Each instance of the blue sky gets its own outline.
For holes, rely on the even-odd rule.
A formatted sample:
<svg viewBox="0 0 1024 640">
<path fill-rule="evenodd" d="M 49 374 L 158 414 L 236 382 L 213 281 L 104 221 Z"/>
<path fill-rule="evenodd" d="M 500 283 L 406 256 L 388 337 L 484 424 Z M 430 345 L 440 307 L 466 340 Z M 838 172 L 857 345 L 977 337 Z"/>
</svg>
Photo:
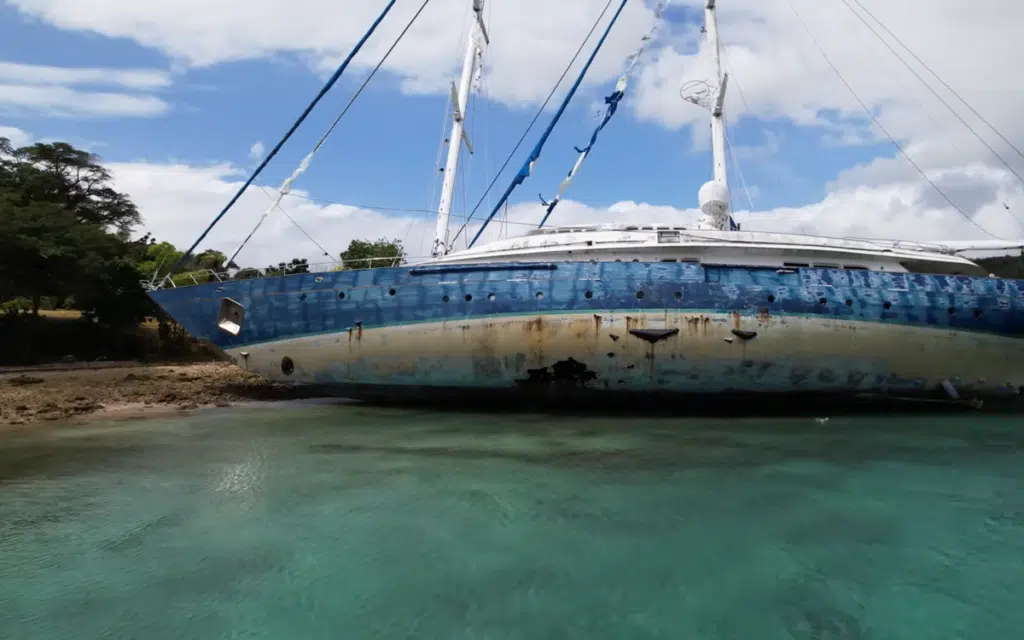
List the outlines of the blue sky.
<svg viewBox="0 0 1024 640">
<path fill-rule="evenodd" d="M 154 1 L 153 6 L 84 0 L 4 0 L 0 6 L 0 127 L 22 139 L 61 139 L 91 149 L 114 167 L 119 184 L 139 201 L 149 229 L 180 244 L 197 235 L 230 196 L 231 186 L 256 164 L 249 152 L 256 142 L 269 149 L 317 91 L 330 68 L 371 20 L 354 18 L 336 40 L 282 42 L 239 34 L 246 24 L 216 23 L 212 17 L 175 26 L 174 3 Z M 730 72 L 730 139 L 754 204 L 747 225 L 835 234 L 851 230 L 882 235 L 965 233 L 954 212 L 923 211 L 919 203 L 932 200 L 922 179 L 880 134 L 806 41 L 798 43 L 792 22 L 750 0 L 722 0 L 723 39 Z M 660 38 L 644 58 L 625 101 L 566 196 L 575 202 L 556 213 L 553 223 L 623 219 L 622 202 L 637 203 L 660 219 L 689 221 L 698 188 L 710 175 L 711 159 L 706 142 L 707 114 L 678 98 L 683 81 L 709 75 L 709 55 L 698 30 L 703 17 L 699 4 L 679 2 Z M 422 30 L 410 32 L 408 50 L 373 81 L 296 186 L 314 199 L 370 208 L 435 209 L 439 178 L 435 162 L 447 100 L 444 83 L 454 75 L 458 56 L 435 56 L 445 64 L 427 66 L 415 57 L 440 41 L 457 54 L 460 34 L 425 16 Z M 454 212 L 461 215 L 476 202 L 605 2 L 577 0 L 577 13 L 532 48 L 545 53 L 532 59 L 516 49 L 531 35 L 530 20 L 491 24 L 495 60 L 487 59 L 484 85 L 492 95 L 474 98 L 470 130 L 477 151 L 463 166 L 469 175 L 460 186 Z M 916 110 L 925 91 L 907 92 L 907 75 L 885 85 L 862 59 L 869 34 L 844 43 L 836 16 L 797 1 L 843 71 L 907 148 L 927 151 L 926 171 L 966 171 L 969 164 L 999 170 L 965 130 L 952 136 L 941 107 L 927 106 L 935 127 L 924 127 Z M 539 218 L 538 192 L 552 196 L 597 122 L 601 101 L 652 18 L 648 7 L 636 0 L 550 140 L 534 174 L 511 199 L 522 222 Z M 332 91 L 259 180 L 272 189 L 297 166 L 345 103 L 394 33 L 381 31 L 372 42 L 374 46 Z M 204 199 L 181 191 L 187 215 L 168 214 L 169 186 L 160 184 L 160 197 L 143 190 L 161 181 L 161 166 L 200 171 L 218 166 L 233 170 L 214 177 Z M 368 235 L 407 224 L 432 228 L 432 215 L 377 211 L 363 220 L 347 219 L 341 232 L 319 217 L 308 222 L 328 235 Z M 1024 235 L 988 202 L 964 202 L 968 215 L 983 215 L 998 232 Z M 518 168 L 551 115 L 543 116 L 494 188 L 500 194 Z M 196 27 L 232 41 L 224 52 L 207 43 L 201 58 L 190 53 Z M 260 213 L 253 210 L 226 219 L 226 241 L 246 232 Z M 1000 185 L 999 201 L 1020 198 L 1020 185 L 988 174 L 977 179 Z M 734 164 L 730 181 L 736 210 L 751 210 Z M 289 4 L 280 0 L 255 0 L 252 13 L 273 12 Z M 229 11 L 235 0 L 210 0 L 213 17 Z M 457 16 L 470 2 L 436 0 Z M 361 5 L 361 14 L 376 14 L 383 1 Z M 925 220 L 949 221 L 943 228 L 921 229 Z M 269 257 L 276 243 L 271 235 L 258 257 Z M 126 69 L 149 75 L 124 82 Z M 557 11 L 537 0 L 523 0 L 543 11 Z M 856 207 L 873 206 L 870 224 Z M 837 202 L 849 210 L 849 218 L 837 215 Z M 808 61 L 806 70 L 792 63 L 793 56 Z M 340 15 L 346 13 L 344 1 L 332 8 Z M 882 3 L 864 1 L 882 14 Z"/>
</svg>

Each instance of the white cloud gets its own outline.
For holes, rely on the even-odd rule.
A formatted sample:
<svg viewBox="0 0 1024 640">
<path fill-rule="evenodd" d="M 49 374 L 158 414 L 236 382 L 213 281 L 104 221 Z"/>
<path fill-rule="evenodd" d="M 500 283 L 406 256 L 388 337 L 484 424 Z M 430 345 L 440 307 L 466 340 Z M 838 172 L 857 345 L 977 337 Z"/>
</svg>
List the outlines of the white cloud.
<svg viewBox="0 0 1024 640">
<path fill-rule="evenodd" d="M 147 69 L 70 68 L 14 63 L 0 61 L 0 110 L 56 116 L 119 117 L 160 115 L 170 107 L 164 100 L 149 93 L 171 85 L 170 75 L 164 71 Z"/>
<path fill-rule="evenodd" d="M 18 128 L 9 126 L 0 126 L 0 138 L 7 138 L 14 148 L 26 146 L 33 143 L 33 138 L 31 134 Z"/>
<path fill-rule="evenodd" d="M 259 58 L 283 52 L 298 53 L 320 71 L 332 68 L 354 45 L 387 3 L 383 0 L 149 0 L 145 2 L 112 2 L 105 0 L 8 0 L 16 9 L 62 28 L 89 31 L 112 37 L 125 37 L 159 50 L 189 66 L 205 66 L 232 60 Z M 539 102 L 551 87 L 608 0 L 575 0 L 566 3 L 543 0 L 491 0 L 485 9 L 493 41 L 485 60 L 490 71 L 486 87 L 493 97 L 507 103 Z M 383 68 L 401 77 L 405 91 L 447 91 L 448 82 L 462 58 L 462 38 L 469 28 L 470 0 L 433 0 Z M 588 83 L 603 83 L 614 77 L 651 22 L 651 11 L 641 2 L 628 5 L 588 77 Z M 399 1 L 355 61 L 364 69 L 376 64 L 420 4 Z"/>
<path fill-rule="evenodd" d="M 154 96 L 141 96 L 119 93 L 78 91 L 64 87 L 44 87 L 0 84 L 0 107 L 17 112 L 29 112 L 57 116 L 102 116 L 106 117 L 147 116 L 159 115 L 167 110 L 168 103 Z"/>
<path fill-rule="evenodd" d="M 150 69 L 74 68 L 40 65 L 13 63 L 0 61 L 0 82 L 20 84 L 49 85 L 105 85 L 131 89 L 147 90 L 164 88 L 171 85 L 171 75 L 164 70 Z"/>
<path fill-rule="evenodd" d="M 936 207 L 919 184 L 907 182 L 878 188 L 837 187 L 821 202 L 802 208 L 782 208 L 765 212 L 741 212 L 736 215 L 746 229 L 801 232 L 840 236 L 931 240 L 979 238 L 987 237 L 952 210 Z M 200 168 L 177 164 L 119 163 L 109 165 L 115 177 L 115 187 L 128 193 L 138 205 L 144 217 L 144 230 L 183 248 L 190 245 L 241 185 L 246 173 L 225 163 Z M 429 215 L 394 215 L 343 205 L 323 205 L 301 198 L 287 197 L 284 201 L 285 211 L 334 257 L 353 239 L 400 238 L 412 257 L 429 255 L 435 219 Z M 264 265 L 304 256 L 314 263 L 329 261 L 284 214 L 274 211 L 240 256 L 238 263 Z M 655 222 L 692 225 L 698 212 L 625 201 L 601 209 L 565 200 L 556 212 L 553 224 Z M 984 202 L 980 202 L 974 219 L 1002 237 L 1024 238 L 1024 226 L 1006 214 L 1004 204 L 1024 213 L 1024 193 L 1013 188 L 1005 173 L 992 172 L 970 176 L 977 168 L 968 167 L 954 177 L 992 186 Z M 250 189 L 214 230 L 200 248 L 214 248 L 232 254 L 271 202 L 272 187 Z M 539 221 L 542 211 L 537 203 L 510 206 L 507 227 L 495 220 L 483 240 L 521 234 Z"/>
<path fill-rule="evenodd" d="M 818 50 L 815 39 L 844 78 L 890 134 L 904 145 L 910 156 L 924 169 L 947 169 L 965 161 L 981 161 L 991 166 L 1003 166 L 846 6 L 857 8 L 853 0 L 764 2 L 760 0 L 723 0 L 720 5 L 725 68 L 731 73 L 726 115 L 732 121 L 748 115 L 767 121 L 778 118 L 800 125 L 820 128 L 825 144 L 842 145 L 888 142 Z M 991 0 L 966 4 L 957 0 L 860 0 L 862 4 L 1011 140 L 1024 141 L 1024 123 L 1018 115 L 1024 103 L 1024 88 L 1019 83 L 1000 81 L 1024 73 L 1024 41 L 1017 36 L 1017 25 L 1024 20 L 1024 4 Z M 684 81 L 712 78 L 710 52 L 697 28 L 678 29 L 640 72 L 633 103 L 638 117 L 674 128 L 707 122 L 707 112 L 681 101 L 679 90 Z M 1024 162 L 860 9 L 859 13 L 992 145 L 1020 173 L 1024 174 Z M 917 173 L 901 156 L 899 176 L 875 176 L 875 180 L 900 180 L 906 170 Z M 706 137 L 705 125 L 695 130 Z"/>
<path fill-rule="evenodd" d="M 727 109 L 731 123 L 744 116 L 759 117 L 768 129 L 777 121 L 818 129 L 826 146 L 858 145 L 885 140 L 818 51 L 800 23 L 802 18 L 848 83 L 932 181 L 992 233 L 1008 237 L 1024 235 L 1013 215 L 1024 217 L 1021 187 L 989 152 L 878 42 L 842 1 L 800 0 L 719 0 L 725 56 L 731 78 Z M 60 27 L 131 39 L 164 52 L 185 68 L 284 53 L 297 55 L 321 73 L 345 55 L 383 6 L 386 0 L 157 0 L 130 3 L 103 0 L 8 0 L 16 9 Z M 1011 80 L 1024 74 L 1024 41 L 1016 33 L 1024 19 L 1024 4 L 995 0 L 966 3 L 961 0 L 859 0 L 1008 137 L 1024 149 L 1024 86 Z M 872 161 L 839 173 L 821 203 L 796 209 L 780 209 L 750 217 L 750 227 L 920 239 L 982 237 L 939 196 L 895 148 Z M 510 104 L 537 103 L 546 94 L 606 1 L 492 0 L 487 5 L 493 43 L 487 56 L 486 88 L 492 98 Z M 636 117 L 674 129 L 691 125 L 696 142 L 705 141 L 707 113 L 682 101 L 678 91 L 685 80 L 709 78 L 710 60 L 698 26 L 673 24 L 639 70 L 627 102 Z M 444 91 L 461 58 L 461 36 L 468 26 L 470 0 L 435 0 L 386 64 L 407 92 Z M 145 177 L 160 168 L 154 165 L 119 165 L 155 230 L 164 235 L 197 232 L 230 196 L 230 184 L 239 179 L 224 167 L 173 169 L 182 181 L 197 181 L 205 198 L 185 194 L 171 181 L 151 185 Z M 589 76 L 588 85 L 606 90 L 651 20 L 650 8 L 631 2 Z M 366 223 L 357 230 L 360 236 L 414 229 L 427 236 L 433 220 L 397 218 L 315 206 L 292 199 L 285 201 L 315 228 L 349 215 Z M 787 140 L 770 134 L 758 140 L 732 140 L 743 163 L 758 163 L 764 172 L 785 172 L 775 153 Z M 356 62 L 364 70 L 374 64 L 418 5 L 400 2 Z M 1022 175 L 1024 162 L 941 87 L 936 88 Z M 274 213 L 275 229 L 290 241 L 252 249 L 259 258 L 304 243 L 284 217 Z M 254 220 L 268 199 L 256 190 L 231 217 Z M 95 110 L 153 112 L 161 107 L 155 103 L 124 105 L 108 95 Z M 606 214 L 565 202 L 558 221 Z M 638 216 L 642 212 L 684 219 L 690 213 L 638 207 L 617 216 Z M 199 211 L 185 233 L 173 224 L 181 211 Z M 68 108 L 77 95 L 52 96 L 53 109 Z M 698 16 L 704 0 L 674 0 Z M 734 184 L 734 202 L 742 202 Z"/>
<path fill-rule="evenodd" d="M 261 141 L 258 141 L 250 147 L 249 154 L 249 158 L 254 161 L 262 160 L 265 151 L 265 147 Z"/>
</svg>

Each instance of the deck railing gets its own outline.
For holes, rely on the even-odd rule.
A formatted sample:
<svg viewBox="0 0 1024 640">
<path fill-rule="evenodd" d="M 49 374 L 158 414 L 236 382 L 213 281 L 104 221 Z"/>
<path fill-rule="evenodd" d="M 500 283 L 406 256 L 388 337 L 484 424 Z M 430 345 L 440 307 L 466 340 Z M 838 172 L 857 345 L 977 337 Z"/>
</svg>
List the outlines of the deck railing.
<svg viewBox="0 0 1024 640">
<path fill-rule="evenodd" d="M 213 282 L 226 282 L 249 279 L 319 273 L 334 271 L 395 267 L 403 263 L 406 257 L 379 257 L 298 265 L 283 265 L 260 268 L 246 268 L 222 270 L 202 269 L 182 273 L 170 274 L 150 280 L 140 281 L 144 288 L 151 291 L 160 289 L 196 286 Z"/>
<path fill-rule="evenodd" d="M 295 275 L 303 273 L 318 273 L 334 271 L 394 267 L 407 262 L 411 264 L 426 262 L 430 258 L 377 257 L 370 258 L 309 264 L 300 266 L 282 265 L 263 268 L 251 268 L 224 270 L 201 269 L 177 274 L 169 274 L 153 280 L 142 281 L 143 286 L 148 290 L 194 286 L 212 282 L 227 282 L 236 280 Z M 844 238 L 855 242 L 866 243 L 878 250 L 906 250 L 949 255 L 958 253 L 940 243 L 912 241 L 899 241 L 864 238 Z M 708 240 L 700 231 L 685 230 L 680 232 L 680 239 L 692 241 Z M 794 234 L 786 234 L 787 238 L 805 240 L 809 245 L 812 241 L 821 241 L 819 237 Z M 714 242 L 731 241 L 727 238 L 714 237 Z M 745 241 L 738 238 L 736 242 Z"/>
</svg>

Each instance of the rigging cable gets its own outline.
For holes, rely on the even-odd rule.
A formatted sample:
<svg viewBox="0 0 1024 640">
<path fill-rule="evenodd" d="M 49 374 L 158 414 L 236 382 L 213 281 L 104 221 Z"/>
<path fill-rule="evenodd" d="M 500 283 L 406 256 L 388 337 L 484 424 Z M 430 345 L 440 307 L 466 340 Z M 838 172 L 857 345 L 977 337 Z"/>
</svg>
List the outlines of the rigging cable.
<svg viewBox="0 0 1024 640">
<path fill-rule="evenodd" d="M 723 126 L 729 159 L 733 164 L 740 179 L 741 185 L 747 198 L 751 210 L 754 210 L 754 204 L 741 169 L 739 159 L 732 146 L 728 131 L 728 127 Z M 735 73 L 735 69 L 731 67 L 726 56 L 726 50 L 723 48 L 720 53 L 723 61 L 723 66 L 730 72 L 730 78 L 735 86 L 740 96 L 742 102 L 747 112 L 751 111 L 749 104 Z"/>
<path fill-rule="evenodd" d="M 390 0 L 371 26 L 324 85 L 316 96 L 287 132 L 255 170 L 234 196 L 172 268 L 172 272 L 178 268 L 205 238 L 217 223 L 221 220 L 278 152 L 308 116 L 319 102 L 330 90 L 348 67 L 354 57 L 362 48 L 395 4 L 396 0 Z"/>
<path fill-rule="evenodd" d="M 229 261 L 233 261 L 256 232 L 268 216 L 279 204 L 282 198 L 290 191 L 292 183 L 309 167 L 315 155 L 323 145 L 341 120 L 348 112 L 363 91 L 416 21 L 431 0 L 425 0 L 376 65 L 367 76 L 341 112 L 320 139 L 312 151 L 303 159 L 295 170 L 282 184 L 278 190 L 278 194 L 274 202 L 263 214 L 249 234 L 234 253 Z"/>
<path fill-rule="evenodd" d="M 925 69 L 930 73 L 948 90 L 959 100 L 982 122 L 987 126 L 1005 143 L 1015 152 L 1024 159 L 1024 153 L 1001 133 L 997 128 L 986 119 L 977 111 L 951 86 L 944 80 L 919 57 L 897 36 L 880 20 L 858 0 L 851 0 L 870 17 L 889 35 L 902 47 Z"/>
<path fill-rule="evenodd" d="M 315 245 L 320 249 L 323 254 L 337 264 L 337 260 L 301 226 L 298 223 L 280 204 L 280 198 L 275 203 L 275 207 L 291 221 L 293 225 Z M 269 199 L 274 200 L 275 198 L 266 188 L 261 186 L 260 188 Z M 229 260 L 226 264 L 230 264 Z"/>
<path fill-rule="evenodd" d="M 562 83 L 594 33 L 614 0 L 608 0 L 604 8 L 557 81 L 527 127 L 523 134 L 515 145 L 473 209 L 457 232 L 451 242 L 454 243 L 466 228 L 479 208 L 483 203 L 501 175 L 504 171 L 542 114 Z"/>
<path fill-rule="evenodd" d="M 469 247 L 473 246 L 483 233 L 490 221 L 497 213 L 516 187 L 524 182 L 531 173 L 532 169 L 540 155 L 544 145 L 582 82 L 585 76 L 616 22 L 629 0 L 622 0 L 618 9 L 610 21 L 592 53 L 549 124 L 517 175 L 515 177 L 493 210 L 484 221 L 474 237 L 469 243 Z"/>
<path fill-rule="evenodd" d="M 852 6 L 848 0 L 840 0 L 858 18 L 879 41 L 883 43 L 896 58 L 942 103 L 995 157 L 1024 185 L 1024 179 L 987 141 L 983 139 L 971 125 L 930 85 L 923 78 L 878 32 Z M 872 16 L 884 29 L 884 24 Z M 1000 135 L 998 131 L 989 124 L 990 128 Z M 900 43 L 909 53 L 909 48 Z M 932 72 L 937 78 L 936 74 Z"/>
<path fill-rule="evenodd" d="M 789 5 L 792 11 L 825 61 L 878 128 L 898 150 L 911 165 L 937 193 L 967 221 L 987 235 L 995 239 L 1004 240 L 998 236 L 994 235 L 979 224 L 958 206 L 952 200 L 921 168 L 910 156 L 899 142 L 888 132 L 865 102 L 858 95 L 825 52 L 791 1 Z"/>
<path fill-rule="evenodd" d="M 603 119 L 594 131 L 586 147 L 582 148 L 574 147 L 579 155 L 577 160 L 567 175 L 560 184 L 558 192 L 551 202 L 546 202 L 541 194 L 541 202 L 546 208 L 546 212 L 537 228 L 543 227 L 581 167 L 594 146 L 598 137 L 615 113 L 625 93 L 631 75 L 637 63 L 650 42 L 654 39 L 663 22 L 665 10 L 670 0 L 660 0 L 654 9 L 655 22 L 642 38 L 639 46 L 627 60 L 625 69 L 618 79 L 615 89 L 604 101 L 607 106 Z"/>
<path fill-rule="evenodd" d="M 740 182 L 750 206 L 751 212 L 754 208 L 754 204 L 750 192 L 748 188 L 736 153 L 731 144 L 727 128 L 725 138 L 729 159 L 735 168 L 739 178 Z"/>
</svg>

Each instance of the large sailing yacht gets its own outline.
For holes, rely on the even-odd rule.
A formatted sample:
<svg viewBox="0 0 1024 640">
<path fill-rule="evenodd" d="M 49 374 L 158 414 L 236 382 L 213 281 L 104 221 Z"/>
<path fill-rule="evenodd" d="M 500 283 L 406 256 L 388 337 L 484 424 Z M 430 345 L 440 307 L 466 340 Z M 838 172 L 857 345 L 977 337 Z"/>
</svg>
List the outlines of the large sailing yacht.
<svg viewBox="0 0 1024 640">
<path fill-rule="evenodd" d="M 960 252 L 965 249 L 1011 248 L 1021 243 L 913 243 L 828 238 L 741 230 L 732 217 L 726 162 L 724 98 L 729 77 L 721 72 L 716 0 L 705 2 L 705 28 L 717 75 L 706 100 L 693 100 L 709 109 L 712 135 L 712 178 L 699 191 L 700 220 L 695 228 L 659 225 L 542 226 L 521 236 L 480 244 L 453 251 L 449 223 L 461 147 L 469 144 L 464 125 L 471 88 L 489 39 L 481 16 L 484 0 L 473 0 L 474 21 L 458 83 L 453 85 L 453 118 L 432 258 L 410 266 L 340 270 L 242 280 L 221 276 L 208 283 L 181 288 L 168 279 L 154 284 L 150 296 L 194 336 L 217 344 L 240 365 L 272 380 L 318 386 L 342 396 L 400 402 L 415 398 L 448 402 L 476 398 L 628 398 L 636 395 L 811 394 L 845 397 L 866 394 L 963 399 L 1016 394 L 1024 380 L 1024 283 L 991 277 Z M 579 80 L 486 224 L 528 174 L 555 122 L 578 87 Z M 609 100 L 611 114 L 624 92 L 629 72 L 655 31 L 651 29 Z M 567 180 L 571 179 L 591 149 L 587 146 Z"/>
</svg>

